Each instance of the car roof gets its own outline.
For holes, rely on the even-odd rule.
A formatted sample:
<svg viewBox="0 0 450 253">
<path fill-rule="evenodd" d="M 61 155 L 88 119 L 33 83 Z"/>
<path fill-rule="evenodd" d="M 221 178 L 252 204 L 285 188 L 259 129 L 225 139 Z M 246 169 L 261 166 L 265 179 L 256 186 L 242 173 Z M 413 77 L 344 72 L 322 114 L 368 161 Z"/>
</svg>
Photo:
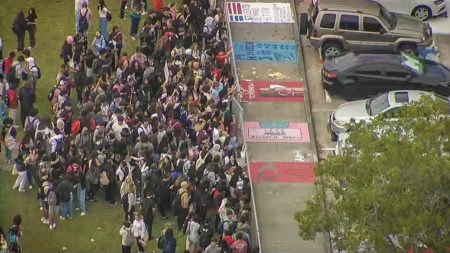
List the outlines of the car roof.
<svg viewBox="0 0 450 253">
<path fill-rule="evenodd" d="M 340 56 L 342 57 L 346 57 L 346 61 L 345 59 L 346 64 L 357 65 L 367 64 L 372 63 L 383 63 L 400 64 L 402 61 L 402 55 L 400 54 L 359 54 L 350 53 Z"/>
<path fill-rule="evenodd" d="M 380 5 L 376 2 L 369 0 L 319 0 L 318 5 L 319 11 L 330 10 L 340 11 L 357 12 L 368 14 L 376 16 L 380 13 Z"/>
<path fill-rule="evenodd" d="M 388 100 L 391 107 L 395 107 L 404 105 L 404 104 L 416 101 L 419 101 L 422 96 L 427 95 L 433 96 L 433 93 L 424 91 L 416 90 L 395 90 L 397 91 L 392 91 L 388 92 Z"/>
</svg>

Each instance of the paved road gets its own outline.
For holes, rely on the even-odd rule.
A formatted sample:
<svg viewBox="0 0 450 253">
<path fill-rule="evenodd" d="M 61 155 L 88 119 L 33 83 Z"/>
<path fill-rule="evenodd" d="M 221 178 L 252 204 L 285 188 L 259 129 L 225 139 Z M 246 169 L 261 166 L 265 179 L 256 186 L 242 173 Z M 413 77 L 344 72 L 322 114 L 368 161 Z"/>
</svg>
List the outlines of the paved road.
<svg viewBox="0 0 450 253">
<path fill-rule="evenodd" d="M 295 28 L 295 23 L 273 24 L 239 23 L 231 23 L 230 25 L 238 75 L 241 85 L 245 90 L 247 96 L 253 95 L 253 98 L 248 98 L 242 105 L 244 109 L 244 133 L 246 137 L 250 168 L 254 185 L 255 200 L 261 236 L 262 252 L 267 253 L 315 253 L 324 252 L 324 243 L 322 237 L 315 241 L 304 242 L 299 238 L 297 224 L 293 219 L 294 213 L 304 207 L 306 202 L 311 197 L 315 190 L 313 168 L 315 153 L 312 143 L 312 126 L 307 117 L 307 105 L 303 96 L 295 97 L 294 92 L 302 93 L 305 88 L 301 71 L 301 66 L 303 59 L 285 58 L 264 58 L 265 52 L 261 51 L 258 56 L 265 59 L 256 60 L 248 57 L 255 51 L 259 44 L 270 44 L 268 51 L 281 50 L 287 48 L 298 56 L 298 43 Z M 292 87 L 287 89 L 289 96 L 270 98 L 263 97 L 261 91 L 275 84 Z M 245 86 L 244 82 L 250 80 L 251 85 Z M 290 3 L 287 1 L 276 1 L 283 3 Z M 245 124 L 251 125 L 246 128 Z"/>
</svg>

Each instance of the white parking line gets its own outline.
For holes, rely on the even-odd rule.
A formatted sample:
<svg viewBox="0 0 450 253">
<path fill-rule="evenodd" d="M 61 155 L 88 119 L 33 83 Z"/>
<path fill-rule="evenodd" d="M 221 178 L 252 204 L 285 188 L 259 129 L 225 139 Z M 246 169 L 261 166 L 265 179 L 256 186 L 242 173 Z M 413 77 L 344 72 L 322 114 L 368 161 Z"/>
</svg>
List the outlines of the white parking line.
<svg viewBox="0 0 450 253">
<path fill-rule="evenodd" d="M 325 95 L 325 99 L 327 103 L 332 103 L 332 101 L 331 97 L 328 92 L 327 90 L 324 90 Z"/>
</svg>

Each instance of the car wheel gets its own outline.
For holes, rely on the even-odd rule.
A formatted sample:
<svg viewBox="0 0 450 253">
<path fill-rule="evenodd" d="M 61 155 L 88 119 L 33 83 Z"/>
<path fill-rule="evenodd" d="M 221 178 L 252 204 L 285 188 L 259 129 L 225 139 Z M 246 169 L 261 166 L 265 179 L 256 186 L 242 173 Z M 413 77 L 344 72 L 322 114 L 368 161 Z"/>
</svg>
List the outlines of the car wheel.
<svg viewBox="0 0 450 253">
<path fill-rule="evenodd" d="M 417 56 L 418 55 L 417 46 L 413 44 L 404 44 L 399 47 L 399 51 L 406 54 L 415 55 Z"/>
<path fill-rule="evenodd" d="M 323 45 L 322 46 L 322 57 L 325 58 L 331 58 L 340 55 L 343 51 L 343 49 L 340 43 L 334 42 L 328 42 Z"/>
<path fill-rule="evenodd" d="M 428 19 L 432 16 L 431 10 L 428 7 L 424 6 L 419 6 L 415 8 L 412 13 L 413 16 L 422 21 L 426 21 Z"/>
<path fill-rule="evenodd" d="M 308 19 L 308 14 L 306 13 L 301 13 L 300 18 L 300 35 L 307 35 L 308 31 L 309 22 Z"/>
</svg>

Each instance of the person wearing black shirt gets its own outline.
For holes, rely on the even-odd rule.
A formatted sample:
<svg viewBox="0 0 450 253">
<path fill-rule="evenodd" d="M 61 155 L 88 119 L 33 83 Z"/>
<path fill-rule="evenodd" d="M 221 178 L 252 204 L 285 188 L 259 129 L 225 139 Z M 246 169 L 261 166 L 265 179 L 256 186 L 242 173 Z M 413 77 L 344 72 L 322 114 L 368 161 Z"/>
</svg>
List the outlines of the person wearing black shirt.
<svg viewBox="0 0 450 253">
<path fill-rule="evenodd" d="M 36 43 L 35 34 L 37 29 L 36 27 L 36 23 L 37 17 L 36 12 L 34 7 L 33 7 L 28 10 L 28 14 L 26 18 L 27 24 L 27 28 L 29 35 L 30 42 L 30 46 L 31 48 L 35 48 L 36 47 Z"/>
<path fill-rule="evenodd" d="M 17 38 L 17 51 L 22 51 L 24 48 L 25 33 L 27 29 L 27 21 L 25 18 L 23 11 L 20 11 L 17 15 L 12 27 L 13 32 L 16 34 Z"/>
</svg>

